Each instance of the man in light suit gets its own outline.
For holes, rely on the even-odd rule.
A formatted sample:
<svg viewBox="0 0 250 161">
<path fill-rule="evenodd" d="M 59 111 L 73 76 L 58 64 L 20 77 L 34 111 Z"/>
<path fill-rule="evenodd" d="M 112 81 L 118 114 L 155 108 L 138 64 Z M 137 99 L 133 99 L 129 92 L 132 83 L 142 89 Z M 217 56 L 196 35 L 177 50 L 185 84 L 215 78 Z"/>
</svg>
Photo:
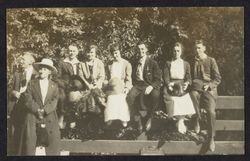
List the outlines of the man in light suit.
<svg viewBox="0 0 250 161">
<path fill-rule="evenodd" d="M 144 43 L 139 43 L 138 46 L 140 52 L 139 56 L 140 58 L 138 62 L 133 71 L 132 77 L 133 79 L 133 87 L 128 94 L 127 98 L 130 109 L 131 115 L 135 121 L 138 121 L 139 129 L 141 132 L 144 128 L 140 120 L 141 117 L 139 111 L 143 110 L 147 111 L 147 115 L 146 118 L 148 118 L 147 124 L 146 124 L 145 128 L 148 132 L 151 126 L 151 117 L 152 113 L 156 110 L 158 110 L 159 98 L 160 94 L 161 76 L 161 71 L 156 61 L 155 61 L 151 58 L 148 57 L 148 49 L 146 44 Z M 142 100 L 150 100 L 151 105 L 146 107 L 146 109 L 144 106 L 138 107 L 140 106 L 135 106 L 135 101 L 139 99 L 140 99 L 140 97 L 146 98 Z"/>
<path fill-rule="evenodd" d="M 215 132 L 216 112 L 215 114 L 216 100 L 218 95 L 217 92 L 217 86 L 220 84 L 221 80 L 221 76 L 216 62 L 215 59 L 211 57 L 206 54 L 206 47 L 203 40 L 196 40 L 195 43 L 196 54 L 194 60 L 195 61 L 191 64 L 192 66 L 193 79 L 192 87 L 190 95 L 193 101 L 194 105 L 196 109 L 203 108 L 207 111 L 208 115 L 208 133 L 209 137 L 208 144 L 208 149 L 212 151 L 216 150 L 215 149 L 214 136 L 215 138 Z M 198 134 L 200 130 L 199 122 L 200 116 L 197 116 L 197 121 L 195 126 L 195 130 Z M 194 90 L 194 86 L 198 87 L 196 86 L 198 85 L 202 87 L 198 90 Z"/>
</svg>

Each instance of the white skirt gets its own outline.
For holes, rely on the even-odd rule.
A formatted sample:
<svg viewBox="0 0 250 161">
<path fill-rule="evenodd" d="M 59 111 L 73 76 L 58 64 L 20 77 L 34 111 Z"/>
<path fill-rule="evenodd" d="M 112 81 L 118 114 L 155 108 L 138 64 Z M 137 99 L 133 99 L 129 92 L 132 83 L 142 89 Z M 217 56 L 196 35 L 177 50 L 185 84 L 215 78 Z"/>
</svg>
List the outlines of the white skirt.
<svg viewBox="0 0 250 161">
<path fill-rule="evenodd" d="M 104 121 L 106 122 L 110 120 L 120 120 L 124 122 L 128 122 L 130 119 L 130 114 L 128 105 L 126 101 L 126 94 L 117 94 L 115 95 L 109 95 L 107 98 L 107 102 L 106 107 L 104 113 Z"/>
<path fill-rule="evenodd" d="M 191 115 L 196 113 L 194 108 L 193 103 L 189 94 L 188 93 L 181 97 L 178 97 L 172 96 L 173 102 L 174 100 L 173 116 L 180 115 Z"/>
</svg>

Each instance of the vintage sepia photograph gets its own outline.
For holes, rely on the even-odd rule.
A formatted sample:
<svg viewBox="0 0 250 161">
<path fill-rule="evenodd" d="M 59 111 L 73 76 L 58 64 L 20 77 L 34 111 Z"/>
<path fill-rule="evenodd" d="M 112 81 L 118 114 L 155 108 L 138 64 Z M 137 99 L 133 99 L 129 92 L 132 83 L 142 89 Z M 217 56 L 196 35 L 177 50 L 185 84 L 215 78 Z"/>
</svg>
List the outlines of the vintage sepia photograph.
<svg viewBox="0 0 250 161">
<path fill-rule="evenodd" d="M 244 7 L 74 7 L 40 8 L 6 8 L 7 105 L 7 156 L 139 156 L 166 155 L 170 156 L 195 155 L 245 155 L 244 68 Z"/>
</svg>

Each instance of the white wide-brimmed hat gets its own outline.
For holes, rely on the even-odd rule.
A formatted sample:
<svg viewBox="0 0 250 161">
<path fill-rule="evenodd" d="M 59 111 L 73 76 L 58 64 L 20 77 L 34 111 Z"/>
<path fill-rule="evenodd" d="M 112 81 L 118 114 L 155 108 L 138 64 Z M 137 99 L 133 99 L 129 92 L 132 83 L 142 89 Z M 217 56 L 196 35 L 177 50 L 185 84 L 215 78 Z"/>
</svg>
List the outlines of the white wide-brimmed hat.
<svg viewBox="0 0 250 161">
<path fill-rule="evenodd" d="M 53 62 L 52 60 L 47 58 L 43 58 L 41 62 L 35 63 L 33 65 L 36 70 L 39 70 L 40 65 L 41 66 L 45 66 L 49 68 L 53 73 L 57 73 L 57 69 L 54 67 Z"/>
</svg>

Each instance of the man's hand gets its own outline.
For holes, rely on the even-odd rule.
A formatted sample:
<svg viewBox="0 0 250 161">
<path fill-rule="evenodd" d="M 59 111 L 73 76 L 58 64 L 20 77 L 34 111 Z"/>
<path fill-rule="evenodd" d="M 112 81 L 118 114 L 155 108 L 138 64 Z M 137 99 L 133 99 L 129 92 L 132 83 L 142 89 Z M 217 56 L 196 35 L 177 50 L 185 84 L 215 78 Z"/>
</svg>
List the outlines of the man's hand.
<svg viewBox="0 0 250 161">
<path fill-rule="evenodd" d="M 129 90 L 128 88 L 124 88 L 124 93 L 127 94 L 128 94 Z"/>
<path fill-rule="evenodd" d="M 184 91 L 188 89 L 187 88 L 189 84 L 189 82 L 185 82 L 183 88 Z"/>
<path fill-rule="evenodd" d="M 90 84 L 89 84 L 88 88 L 91 89 L 95 89 L 96 87 L 96 85 Z"/>
<path fill-rule="evenodd" d="M 153 89 L 153 87 L 152 86 L 148 86 L 145 91 L 145 95 L 146 95 L 150 94 Z"/>
<path fill-rule="evenodd" d="M 204 91 L 208 91 L 209 87 L 209 85 L 204 85 L 203 87 Z"/>
<path fill-rule="evenodd" d="M 21 93 L 17 91 L 13 90 L 15 91 L 12 91 L 13 96 L 17 98 L 18 100 L 20 97 Z"/>
</svg>

